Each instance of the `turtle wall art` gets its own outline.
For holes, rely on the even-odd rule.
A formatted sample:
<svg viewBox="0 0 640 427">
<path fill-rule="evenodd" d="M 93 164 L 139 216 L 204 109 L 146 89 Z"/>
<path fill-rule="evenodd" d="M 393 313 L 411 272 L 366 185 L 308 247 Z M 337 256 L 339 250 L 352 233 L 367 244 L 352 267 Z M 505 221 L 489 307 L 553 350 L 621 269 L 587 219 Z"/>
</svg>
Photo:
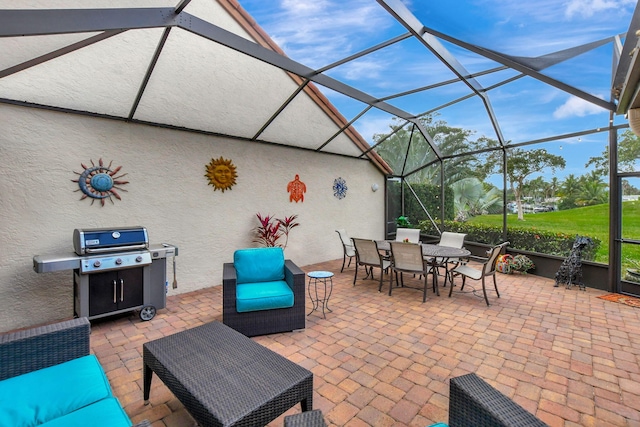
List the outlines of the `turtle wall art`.
<svg viewBox="0 0 640 427">
<path fill-rule="evenodd" d="M 298 174 L 296 174 L 294 180 L 289 182 L 287 186 L 287 190 L 290 194 L 290 202 L 304 202 L 304 194 L 306 191 L 306 186 L 300 179 Z"/>
</svg>

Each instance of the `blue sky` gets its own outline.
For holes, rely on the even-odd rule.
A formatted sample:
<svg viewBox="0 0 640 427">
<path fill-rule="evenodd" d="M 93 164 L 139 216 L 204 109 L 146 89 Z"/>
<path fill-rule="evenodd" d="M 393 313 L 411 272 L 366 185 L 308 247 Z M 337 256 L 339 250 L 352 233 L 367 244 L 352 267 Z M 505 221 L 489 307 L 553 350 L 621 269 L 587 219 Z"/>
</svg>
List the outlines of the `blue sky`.
<svg viewBox="0 0 640 427">
<path fill-rule="evenodd" d="M 531 2 L 507 0 L 428 1 L 408 0 L 403 2 L 423 25 L 461 40 L 510 55 L 532 57 L 551 53 L 626 32 L 636 3 L 632 0 L 538 0 Z M 313 68 L 320 68 L 407 31 L 374 0 L 279 0 L 266 2 L 262 0 L 239 0 L 242 5 L 291 58 Z M 488 92 L 490 104 L 497 116 L 505 139 L 515 143 L 607 126 L 609 112 L 534 79 L 527 77 Z M 382 97 L 451 79 L 454 75 L 430 54 L 424 45 L 413 39 L 408 39 L 370 55 L 330 70 L 325 74 L 376 97 Z M 613 44 L 609 44 L 542 71 L 546 75 L 608 101 L 611 82 Z M 600 154 L 607 143 L 607 132 L 545 144 L 548 150 L 565 156 L 568 166 L 557 175 L 560 179 L 568 173 L 583 174 L 587 158 Z M 439 117 L 451 125 L 473 130 L 476 136 L 496 137 L 481 101 L 475 97 L 438 110 Z M 454 84 L 387 101 L 413 114 L 424 113 L 471 93 L 465 85 Z M 385 133 L 392 118 L 387 114 L 374 109 L 357 121 L 354 125 L 368 142 L 374 133 Z M 469 72 L 476 72 L 492 68 L 499 64 L 445 42 L 441 42 Z M 320 88 L 348 120 L 363 110 L 365 105 L 324 88 Z M 477 78 L 485 88 L 517 74 L 509 70 Z M 614 123 L 626 123 L 624 117 L 617 116 Z"/>
</svg>

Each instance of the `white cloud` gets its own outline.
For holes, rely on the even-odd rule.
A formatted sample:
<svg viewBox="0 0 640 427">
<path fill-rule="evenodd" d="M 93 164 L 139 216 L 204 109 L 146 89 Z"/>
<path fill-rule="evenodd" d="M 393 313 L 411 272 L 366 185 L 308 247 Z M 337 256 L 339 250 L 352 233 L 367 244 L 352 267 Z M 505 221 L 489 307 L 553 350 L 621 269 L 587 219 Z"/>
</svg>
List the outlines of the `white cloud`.
<svg viewBox="0 0 640 427">
<path fill-rule="evenodd" d="M 602 11 L 613 9 L 613 10 L 618 9 L 622 6 L 627 5 L 632 5 L 637 2 L 634 0 L 570 0 L 567 4 L 565 11 L 565 15 L 569 18 L 579 15 L 583 17 L 590 17 Z"/>
<path fill-rule="evenodd" d="M 268 17 L 268 21 L 260 23 L 268 30 L 270 35 L 291 58 L 308 66 L 317 68 L 355 52 L 361 47 L 353 47 L 357 42 L 369 47 L 366 41 L 372 35 L 385 30 L 391 23 L 391 18 L 377 3 L 366 0 L 350 0 L 347 4 L 334 0 L 281 0 L 279 12 Z"/>
<path fill-rule="evenodd" d="M 347 63 L 340 68 L 340 75 L 341 75 L 350 80 L 373 79 L 377 79 L 381 78 L 381 71 L 384 70 L 384 64 L 380 64 L 379 62 L 371 60 L 360 60 L 362 61 Z"/>
<path fill-rule="evenodd" d="M 562 105 L 555 110 L 553 114 L 553 118 L 560 119 L 574 117 L 583 117 L 589 115 L 602 113 L 604 110 L 601 108 L 580 98 L 572 96 Z"/>
<path fill-rule="evenodd" d="M 377 134 L 385 135 L 391 132 L 390 125 L 395 124 L 390 117 L 368 117 L 364 116 L 353 124 L 358 132 L 369 144 L 373 144 L 373 136 Z"/>
<path fill-rule="evenodd" d="M 323 12 L 327 7 L 327 1 L 290 0 L 283 0 L 281 4 L 283 8 L 287 10 L 291 15 L 308 16 L 314 14 Z"/>
</svg>

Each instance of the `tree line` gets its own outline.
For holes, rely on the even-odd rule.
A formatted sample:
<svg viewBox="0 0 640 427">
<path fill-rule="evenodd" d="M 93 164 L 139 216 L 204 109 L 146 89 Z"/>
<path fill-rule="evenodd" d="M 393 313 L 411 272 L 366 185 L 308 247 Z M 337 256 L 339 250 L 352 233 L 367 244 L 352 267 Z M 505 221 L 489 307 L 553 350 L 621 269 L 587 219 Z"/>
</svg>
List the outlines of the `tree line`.
<svg viewBox="0 0 640 427">
<path fill-rule="evenodd" d="M 512 200 L 516 203 L 519 220 L 523 218 L 523 205 L 525 200 L 559 200 L 554 206 L 559 209 L 569 209 L 608 202 L 609 147 L 598 156 L 591 157 L 584 167 L 590 171 L 580 176 L 569 174 L 561 181 L 555 177 L 544 179 L 556 171 L 566 167 L 565 159 L 542 148 L 526 149 L 519 147 L 501 149 L 497 140 L 482 136 L 474 140 L 472 131 L 448 125 L 444 120 L 439 120 L 436 115 L 425 115 L 418 120 L 428 134 L 429 142 L 414 124 L 405 124 L 396 119 L 390 125 L 391 132 L 387 134 L 377 134 L 373 136 L 376 151 L 389 165 L 397 176 L 402 176 L 410 183 L 440 185 L 442 171 L 444 184 L 453 190 L 456 219 L 460 220 L 485 213 L 498 213 L 502 211 L 502 191 L 486 180 L 492 174 L 503 174 L 503 157 L 506 152 L 507 201 Z M 627 129 L 618 138 L 618 170 L 625 172 L 634 171 L 640 155 L 640 138 Z M 639 190 L 623 180 L 623 190 L 627 194 L 640 194 Z M 438 153 L 431 146 L 437 147 Z"/>
</svg>

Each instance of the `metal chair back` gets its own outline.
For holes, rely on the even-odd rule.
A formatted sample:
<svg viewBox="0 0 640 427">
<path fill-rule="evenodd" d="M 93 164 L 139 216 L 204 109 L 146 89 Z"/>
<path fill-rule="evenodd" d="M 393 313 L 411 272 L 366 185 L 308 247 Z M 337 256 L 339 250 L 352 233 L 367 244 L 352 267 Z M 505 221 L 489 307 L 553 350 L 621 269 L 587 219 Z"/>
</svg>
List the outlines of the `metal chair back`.
<svg viewBox="0 0 640 427">
<path fill-rule="evenodd" d="M 390 242 L 391 252 L 392 268 L 397 271 L 410 272 L 420 274 L 426 274 L 426 270 L 421 248 L 419 244 L 414 243 L 394 242 Z"/>
<path fill-rule="evenodd" d="M 345 255 L 351 257 L 355 256 L 355 249 L 353 243 L 349 237 L 345 229 L 338 229 L 336 230 L 335 230 L 338 234 L 342 243 Z"/>
<path fill-rule="evenodd" d="M 396 236 L 395 240 L 402 243 L 406 238 L 411 243 L 420 243 L 420 229 L 402 228 L 398 228 L 396 231 Z"/>
<path fill-rule="evenodd" d="M 399 285 L 404 287 L 403 273 L 408 273 L 416 275 L 424 276 L 424 280 L 422 289 L 423 295 L 423 302 L 425 302 L 427 297 L 427 276 L 430 270 L 429 264 L 423 257 L 421 245 L 416 243 L 400 242 L 394 242 L 390 242 L 391 254 L 391 267 L 392 273 L 395 273 L 396 281 Z M 391 296 L 393 288 L 393 274 L 391 274 L 389 284 L 389 295 Z M 434 292 L 439 293 L 434 276 L 433 284 Z M 400 273 L 400 277 L 398 279 L 398 273 Z"/>
<path fill-rule="evenodd" d="M 358 264 L 361 264 L 380 267 L 381 263 L 380 256 L 375 241 L 366 239 L 354 238 L 352 240 L 354 244 L 356 255 L 356 257 Z"/>
<path fill-rule="evenodd" d="M 486 276 L 493 274 L 495 274 L 496 266 L 496 262 L 497 258 L 505 246 L 506 247 L 510 242 L 505 242 L 501 244 L 493 247 L 488 253 L 488 258 L 483 267 L 483 275 Z"/>
<path fill-rule="evenodd" d="M 467 234 L 465 233 L 443 232 L 441 236 L 440 242 L 437 244 L 440 246 L 444 246 L 456 248 L 462 248 L 464 244 L 464 240 Z"/>
<path fill-rule="evenodd" d="M 365 266 L 365 271 L 367 271 L 367 267 L 370 267 L 367 276 L 371 275 L 373 279 L 373 267 L 381 268 L 379 285 L 379 289 L 381 291 L 383 271 L 388 269 L 390 265 L 390 261 L 384 258 L 379 250 L 376 242 L 368 239 L 352 238 L 352 241 L 354 245 L 356 256 L 356 265 L 353 284 L 356 282 L 358 271 L 358 266 L 361 265 Z"/>
</svg>

